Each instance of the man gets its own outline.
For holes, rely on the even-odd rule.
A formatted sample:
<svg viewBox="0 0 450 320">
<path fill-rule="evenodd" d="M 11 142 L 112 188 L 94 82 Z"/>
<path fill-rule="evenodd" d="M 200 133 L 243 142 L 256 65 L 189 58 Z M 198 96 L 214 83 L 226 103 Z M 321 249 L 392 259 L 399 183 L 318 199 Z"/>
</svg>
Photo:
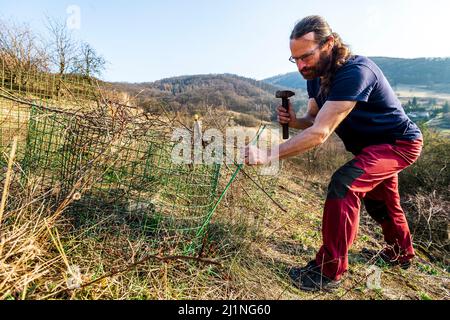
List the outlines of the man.
<svg viewBox="0 0 450 320">
<path fill-rule="evenodd" d="M 255 165 L 267 164 L 275 157 L 282 159 L 298 155 L 322 144 L 335 132 L 342 139 L 347 150 L 355 155 L 354 159 L 342 167 L 332 176 L 324 209 L 322 230 L 323 244 L 313 261 L 302 268 L 292 268 L 289 273 L 296 286 L 307 291 L 327 290 L 336 288 L 348 267 L 348 251 L 357 236 L 360 208 L 362 199 L 369 214 L 381 225 L 387 246 L 379 256 L 389 264 L 407 268 L 414 256 L 410 231 L 400 201 L 398 190 L 398 173 L 416 161 L 422 150 L 422 136 L 418 127 L 407 117 L 399 101 L 382 72 L 372 61 L 365 57 L 352 55 L 349 49 L 323 18 L 318 16 L 308 16 L 296 25 L 290 38 L 291 59 L 306 80 L 309 99 L 306 115 L 298 120 L 292 107 L 288 111 L 279 106 L 278 111 L 279 122 L 303 130 L 290 140 L 282 144 L 271 154 L 252 146 L 247 146 L 245 150 L 245 163 Z"/>
</svg>

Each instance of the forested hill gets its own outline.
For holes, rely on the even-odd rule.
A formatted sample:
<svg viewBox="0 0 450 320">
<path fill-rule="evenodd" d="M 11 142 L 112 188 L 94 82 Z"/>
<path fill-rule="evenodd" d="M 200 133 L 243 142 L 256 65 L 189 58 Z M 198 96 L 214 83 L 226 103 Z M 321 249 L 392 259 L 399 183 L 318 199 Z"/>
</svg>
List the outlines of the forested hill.
<svg viewBox="0 0 450 320">
<path fill-rule="evenodd" d="M 282 102 L 275 98 L 276 91 L 283 88 L 259 81 L 230 74 L 211 74 L 209 75 L 204 75 L 182 76 L 173 78 L 163 79 L 155 82 L 131 84 L 132 83 L 115 83 L 114 86 L 118 89 L 126 92 L 132 96 L 139 94 L 139 99 L 140 105 L 149 106 L 159 101 L 164 102 L 171 106 L 175 110 L 181 110 L 186 111 L 192 114 L 205 109 L 205 107 L 212 107 L 214 108 L 223 107 L 229 110 L 240 112 L 259 117 L 263 116 L 265 120 L 269 120 L 274 114 L 275 108 Z M 304 94 L 302 90 L 298 90 L 296 102 L 297 107 L 304 103 Z"/>
<path fill-rule="evenodd" d="M 404 84 L 405 85 L 424 86 L 432 90 L 450 92 L 450 58 L 429 58 L 407 59 L 397 58 L 375 57 L 370 57 L 381 69 L 393 86 Z M 275 76 L 264 80 L 265 82 L 276 85 L 293 88 L 306 88 L 306 83 L 297 71 L 287 74 Z"/>
</svg>

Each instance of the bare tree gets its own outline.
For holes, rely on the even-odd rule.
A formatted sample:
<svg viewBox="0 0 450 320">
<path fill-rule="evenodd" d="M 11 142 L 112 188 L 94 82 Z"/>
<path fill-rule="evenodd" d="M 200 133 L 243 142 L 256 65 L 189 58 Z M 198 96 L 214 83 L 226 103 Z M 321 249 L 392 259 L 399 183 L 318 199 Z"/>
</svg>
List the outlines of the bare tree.
<svg viewBox="0 0 450 320">
<path fill-rule="evenodd" d="M 74 61 L 75 61 L 77 46 L 76 42 L 73 39 L 72 33 L 69 31 L 65 22 L 54 19 L 47 17 L 47 28 L 50 34 L 51 38 L 50 42 L 51 58 L 52 64 L 57 68 L 58 72 L 61 76 L 69 71 L 73 66 Z"/>
<path fill-rule="evenodd" d="M 11 73 L 13 82 L 22 84 L 26 84 L 28 80 L 30 72 L 43 71 L 48 71 L 49 63 L 48 55 L 40 42 L 36 40 L 36 36 L 27 25 L 23 24 L 19 25 L 2 21 L 0 21 L 0 58 L 2 61 L 4 68 Z"/>
<path fill-rule="evenodd" d="M 102 56 L 98 54 L 93 47 L 89 44 L 85 42 L 81 44 L 78 57 L 76 58 L 74 71 L 87 77 L 100 76 L 105 69 L 106 64 L 106 60 Z"/>
<path fill-rule="evenodd" d="M 73 39 L 72 34 L 67 27 L 66 22 L 47 17 L 47 28 L 50 34 L 50 39 L 49 46 L 51 54 L 51 59 L 52 65 L 57 71 L 58 77 L 56 83 L 56 95 L 59 100 L 61 94 L 61 86 L 63 78 L 63 75 L 73 68 L 76 56 L 77 44 Z"/>
</svg>

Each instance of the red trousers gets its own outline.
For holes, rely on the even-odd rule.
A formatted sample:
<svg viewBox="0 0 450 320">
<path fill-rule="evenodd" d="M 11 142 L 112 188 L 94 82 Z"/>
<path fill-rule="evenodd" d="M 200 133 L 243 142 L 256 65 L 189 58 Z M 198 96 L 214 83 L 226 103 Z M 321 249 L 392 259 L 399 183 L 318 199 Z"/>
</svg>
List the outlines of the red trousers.
<svg viewBox="0 0 450 320">
<path fill-rule="evenodd" d="M 332 177 L 324 210 L 322 231 L 323 239 L 323 244 L 316 257 L 316 263 L 321 266 L 323 274 L 332 279 L 339 280 L 348 267 L 348 252 L 357 235 L 359 220 L 359 215 L 362 199 L 369 215 L 380 224 L 391 255 L 397 257 L 400 261 L 407 261 L 414 257 L 411 235 L 405 215 L 401 207 L 398 189 L 398 173 L 415 162 L 421 153 L 423 141 L 419 139 L 414 141 L 398 141 L 394 144 L 375 145 L 367 147 L 351 161 L 338 170 Z"/>
</svg>

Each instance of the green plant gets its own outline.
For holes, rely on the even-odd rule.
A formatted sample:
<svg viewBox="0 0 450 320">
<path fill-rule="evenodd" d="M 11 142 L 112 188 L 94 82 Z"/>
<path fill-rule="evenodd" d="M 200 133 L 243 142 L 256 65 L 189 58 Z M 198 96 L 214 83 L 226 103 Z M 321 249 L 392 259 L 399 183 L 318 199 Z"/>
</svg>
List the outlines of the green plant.
<svg viewBox="0 0 450 320">
<path fill-rule="evenodd" d="M 421 292 L 419 294 L 420 300 L 433 300 L 427 293 Z"/>
</svg>

